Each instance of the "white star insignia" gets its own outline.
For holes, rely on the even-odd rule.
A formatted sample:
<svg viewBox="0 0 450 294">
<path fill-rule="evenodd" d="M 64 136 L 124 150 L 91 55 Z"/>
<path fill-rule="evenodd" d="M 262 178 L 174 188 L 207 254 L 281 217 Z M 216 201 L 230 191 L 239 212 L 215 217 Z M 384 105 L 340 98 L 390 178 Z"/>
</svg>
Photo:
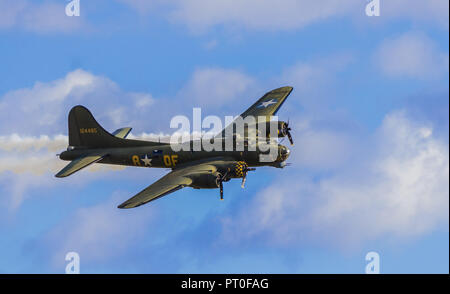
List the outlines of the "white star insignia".
<svg viewBox="0 0 450 294">
<path fill-rule="evenodd" d="M 263 107 L 265 108 L 270 105 L 277 103 L 277 100 L 273 99 L 269 100 L 271 101 L 266 101 L 261 103 L 259 106 L 259 107 Z"/>
<path fill-rule="evenodd" d="M 143 159 L 142 158 L 140 159 L 144 162 L 145 166 L 151 166 L 151 163 L 152 159 L 150 158 L 148 158 L 147 153 Z"/>
</svg>

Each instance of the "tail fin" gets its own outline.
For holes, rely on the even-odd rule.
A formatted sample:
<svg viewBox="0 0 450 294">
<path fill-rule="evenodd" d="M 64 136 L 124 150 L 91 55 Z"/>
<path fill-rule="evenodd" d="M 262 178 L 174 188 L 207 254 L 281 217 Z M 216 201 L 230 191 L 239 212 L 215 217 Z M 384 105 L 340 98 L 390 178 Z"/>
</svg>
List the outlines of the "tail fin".
<svg viewBox="0 0 450 294">
<path fill-rule="evenodd" d="M 89 110 L 83 106 L 79 105 L 72 108 L 69 114 L 68 122 L 69 132 L 69 146 L 78 147 L 96 148 L 119 147 L 150 146 L 157 145 L 161 145 L 160 143 L 125 139 L 115 136 L 106 131 L 95 119 Z"/>
<path fill-rule="evenodd" d="M 84 107 L 79 105 L 72 108 L 69 114 L 68 124 L 69 128 L 69 145 L 72 146 L 77 147 L 81 146 L 86 147 L 105 147 L 107 142 L 109 141 L 111 135 L 99 125 L 92 115 L 88 109 Z"/>
</svg>

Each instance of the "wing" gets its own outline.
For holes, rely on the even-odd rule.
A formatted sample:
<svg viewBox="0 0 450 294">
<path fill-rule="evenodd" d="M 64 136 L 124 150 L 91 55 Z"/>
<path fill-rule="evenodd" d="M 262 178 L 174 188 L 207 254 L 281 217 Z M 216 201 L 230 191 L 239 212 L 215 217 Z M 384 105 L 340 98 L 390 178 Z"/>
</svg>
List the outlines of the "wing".
<svg viewBox="0 0 450 294">
<path fill-rule="evenodd" d="M 217 169 L 213 162 L 203 162 L 196 164 L 192 164 L 172 171 L 133 197 L 118 206 L 118 208 L 133 208 L 144 204 L 176 191 L 184 187 L 188 186 L 193 182 L 189 176 L 194 175 L 212 173 L 216 171 Z"/>
<path fill-rule="evenodd" d="M 278 88 L 266 93 L 263 97 L 262 97 L 243 113 L 240 116 L 245 119 L 245 117 L 252 115 L 256 118 L 259 116 L 265 116 L 267 121 L 269 121 L 271 116 L 273 116 L 277 112 L 291 92 L 292 92 L 293 88 L 289 86 L 285 87 Z"/>
<path fill-rule="evenodd" d="M 192 180 L 177 174 L 172 171 L 171 172 L 152 184 L 148 187 L 133 197 L 118 206 L 118 208 L 133 208 L 144 204 L 176 191 L 192 183 Z"/>
<path fill-rule="evenodd" d="M 104 153 L 103 154 L 89 155 L 83 156 L 72 161 L 67 165 L 59 172 L 54 176 L 56 177 L 66 177 L 94 163 L 99 161 L 105 157 L 108 154 Z"/>
<path fill-rule="evenodd" d="M 253 116 L 257 120 L 261 116 L 265 117 L 265 121 L 270 121 L 271 117 L 275 115 L 286 99 L 292 91 L 294 87 L 286 86 L 285 87 L 281 87 L 268 92 L 263 96 L 244 112 L 239 116 L 244 119 L 249 116 Z M 218 136 L 224 137 L 228 128 L 233 128 L 234 122 L 227 126 Z"/>
</svg>

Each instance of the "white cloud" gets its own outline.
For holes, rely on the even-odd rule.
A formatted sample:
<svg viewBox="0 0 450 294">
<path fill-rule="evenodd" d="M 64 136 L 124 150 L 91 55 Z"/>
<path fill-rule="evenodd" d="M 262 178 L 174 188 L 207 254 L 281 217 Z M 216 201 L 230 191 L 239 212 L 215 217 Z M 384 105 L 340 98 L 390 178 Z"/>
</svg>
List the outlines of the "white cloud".
<svg viewBox="0 0 450 294">
<path fill-rule="evenodd" d="M 0 29 L 2 28 L 6 28 L 14 26 L 16 22 L 16 20 L 19 14 L 24 8 L 26 6 L 26 2 L 25 1 L 15 0 L 0 0 Z"/>
<path fill-rule="evenodd" d="M 203 30 L 209 27 L 219 25 L 243 26 L 252 29 L 275 30 L 282 30 L 300 28 L 333 16 L 343 15 L 348 11 L 358 7 L 355 0 L 347 1 L 329 0 L 318 2 L 314 1 L 294 0 L 273 1 L 269 0 L 255 0 L 233 1 L 222 0 L 214 1 L 189 0 L 187 1 L 175 1 L 174 9 L 170 14 L 171 21 L 185 23 L 194 30 Z"/>
<path fill-rule="evenodd" d="M 433 23 L 444 29 L 449 29 L 449 0 L 430 0 L 426 1 L 416 0 L 390 0 L 388 1 L 381 1 L 381 10 L 380 15 L 389 19 L 408 19 L 417 22 L 426 22 Z"/>
<path fill-rule="evenodd" d="M 33 87 L 15 90 L 9 92 L 0 97 L 0 117 L 4 119 L 0 125 L 0 134 L 18 133 L 24 135 L 60 134 L 67 131 L 67 116 L 71 107 L 77 104 L 83 104 L 89 107 L 94 114 L 100 112 L 100 117 L 109 127 L 116 128 L 124 126 L 123 124 L 136 123 L 132 125 L 138 127 L 145 123 L 145 114 L 155 101 L 150 94 L 146 93 L 125 92 L 115 83 L 107 78 L 79 69 L 68 73 L 64 78 L 48 82 L 36 82 Z M 123 101 L 132 102 L 123 106 Z"/>
<path fill-rule="evenodd" d="M 448 225 L 449 187 L 449 164 L 448 143 L 434 137 L 431 127 L 413 122 L 402 111 L 387 115 L 378 131 L 371 138 L 359 139 L 360 143 L 349 150 L 355 156 L 344 161 L 337 167 L 335 163 L 333 173 L 318 180 L 313 180 L 291 167 L 287 169 L 285 175 L 258 195 L 235 216 L 224 219 L 224 238 L 231 242 L 238 242 L 251 238 L 260 237 L 270 243 L 285 245 L 294 245 L 310 243 L 331 244 L 343 248 L 351 248 L 369 240 L 374 240 L 383 236 L 396 240 L 419 236 L 430 232 L 440 226 Z M 326 139 L 327 144 L 333 144 Z"/>
<path fill-rule="evenodd" d="M 243 0 L 239 1 L 219 0 L 212 1 L 192 0 L 157 0 L 153 1 L 137 0 L 116 0 L 117 2 L 126 4 L 142 15 L 152 13 L 163 16 L 175 23 L 186 25 L 194 32 L 202 32 L 216 26 L 225 26 L 233 28 L 244 28 L 252 30 L 258 30 L 271 31 L 300 29 L 315 23 L 346 17 L 352 19 L 360 19 L 359 25 L 374 21 L 378 23 L 395 20 L 407 20 L 415 23 L 420 22 L 433 23 L 448 30 L 449 16 L 449 4 L 447 0 L 412 1 L 406 0 L 399 0 L 381 1 L 381 16 L 375 19 L 365 16 L 365 7 L 368 1 L 360 0 L 348 0 L 344 1 L 334 0 L 313 1 L 307 0 Z M 38 33 L 71 32 L 88 27 L 83 14 L 79 17 L 69 17 L 65 15 L 65 7 L 66 3 L 58 1 L 45 1 L 38 4 L 28 0 L 0 0 L 0 29 L 6 29 L 17 28 Z"/>
<path fill-rule="evenodd" d="M 299 61 L 284 69 L 279 76 L 274 79 L 276 85 L 289 85 L 294 87 L 294 92 L 289 98 L 290 103 L 283 107 L 284 111 L 296 103 L 303 108 L 309 111 L 319 111 L 323 115 L 326 110 L 324 106 L 331 103 L 325 103 L 326 99 L 333 99 L 335 84 L 340 74 L 347 69 L 350 64 L 354 61 L 354 54 L 347 52 L 319 58 L 314 58 L 308 61 Z"/>
<path fill-rule="evenodd" d="M 237 70 L 232 69 L 214 68 L 202 68 L 195 71 L 185 87 L 183 87 L 179 94 L 191 102 L 192 107 L 199 106 L 208 106 L 217 107 L 226 104 L 232 103 L 244 94 L 248 94 L 249 88 L 253 86 L 255 82 L 253 78 Z"/>
<path fill-rule="evenodd" d="M 406 77 L 424 79 L 431 79 L 439 77 L 448 72 L 449 60 L 448 52 L 446 53 L 440 50 L 434 42 L 424 34 L 415 32 L 408 32 L 396 38 L 392 39 L 386 39 L 379 47 L 374 57 L 374 61 L 384 74 L 391 77 Z"/>
<path fill-rule="evenodd" d="M 27 0 L 0 0 L 0 29 L 18 28 L 28 31 L 42 33 L 50 33 L 59 32 L 66 33 L 86 27 L 82 17 L 68 17 L 65 13 L 65 2 L 49 2 L 49 1 L 37 4 Z"/>
<path fill-rule="evenodd" d="M 351 153 L 352 147 L 357 141 L 351 133 L 344 131 L 337 131 L 326 129 L 321 129 L 308 127 L 303 129 L 299 126 L 301 122 L 293 126 L 293 134 L 296 146 L 300 146 L 297 152 L 293 152 L 289 160 L 293 164 L 314 170 L 328 170 L 341 167 L 340 166 L 351 158 Z"/>
<path fill-rule="evenodd" d="M 139 13 L 141 14 L 146 13 L 152 10 L 162 8 L 163 4 L 167 4 L 171 2 L 170 1 L 164 0 L 154 0 L 150 1 L 146 0 L 116 0 L 117 2 L 122 3 L 128 5 L 134 9 Z"/>
<path fill-rule="evenodd" d="M 219 42 L 215 39 L 213 39 L 209 41 L 205 43 L 204 43 L 203 47 L 207 50 L 212 50 L 217 47 L 218 43 Z"/>
<path fill-rule="evenodd" d="M 368 1 L 360 0 L 348 0 L 344 1 L 334 0 L 315 1 L 303 0 L 281 0 L 277 1 L 267 0 L 243 0 L 239 1 L 221 0 L 210 1 L 194 0 L 177 0 L 165 1 L 117 0 L 120 2 L 128 4 L 141 14 L 152 12 L 159 15 L 164 15 L 173 22 L 187 25 L 194 33 L 202 32 L 216 26 L 225 26 L 231 28 L 245 28 L 251 30 L 275 31 L 300 29 L 313 24 L 333 19 L 343 18 L 358 19 L 358 26 L 370 23 L 382 23 L 399 20 L 406 20 L 415 23 L 432 23 L 448 30 L 449 8 L 448 0 L 415 1 L 405 0 L 396 0 L 382 1 L 380 6 L 381 16 L 376 18 L 366 17 L 365 10 Z"/>
</svg>

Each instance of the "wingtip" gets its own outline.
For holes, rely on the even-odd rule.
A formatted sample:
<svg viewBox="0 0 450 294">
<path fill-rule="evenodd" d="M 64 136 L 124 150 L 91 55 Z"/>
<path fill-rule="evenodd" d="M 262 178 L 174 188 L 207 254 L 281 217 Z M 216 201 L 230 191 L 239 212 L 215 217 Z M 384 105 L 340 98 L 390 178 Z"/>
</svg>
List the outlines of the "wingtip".
<svg viewBox="0 0 450 294">
<path fill-rule="evenodd" d="M 282 87 L 281 87 L 274 89 L 271 91 L 269 92 L 290 92 L 294 89 L 293 88 L 292 86 L 284 86 Z"/>
<path fill-rule="evenodd" d="M 122 209 L 127 209 L 134 208 L 140 205 L 133 205 L 127 202 L 125 202 L 117 206 L 117 208 Z"/>
</svg>

